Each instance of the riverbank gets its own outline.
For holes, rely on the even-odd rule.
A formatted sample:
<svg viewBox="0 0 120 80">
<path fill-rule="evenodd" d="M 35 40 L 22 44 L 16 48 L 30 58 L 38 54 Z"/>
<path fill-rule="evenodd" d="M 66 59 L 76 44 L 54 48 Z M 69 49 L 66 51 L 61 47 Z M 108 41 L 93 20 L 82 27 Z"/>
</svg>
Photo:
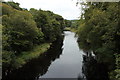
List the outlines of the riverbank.
<svg viewBox="0 0 120 80">
<path fill-rule="evenodd" d="M 68 27 L 67 27 L 63 30 L 66 31 L 76 32 L 75 33 L 78 31 L 74 28 Z"/>
<path fill-rule="evenodd" d="M 20 68 L 21 67 L 28 62 L 33 59 L 38 57 L 45 52 L 50 48 L 50 44 L 52 43 L 44 43 L 35 47 L 31 50 L 30 51 L 22 52 L 21 55 L 17 56 L 14 60 L 13 64 L 11 65 L 15 68 Z"/>
<path fill-rule="evenodd" d="M 64 37 L 60 37 L 60 38 L 50 44 L 50 46 L 48 50 L 43 53 L 40 54 L 40 56 L 36 58 L 34 58 L 30 60 L 21 67 L 17 69 L 13 69 L 6 74 L 8 75 L 4 74 L 3 75 L 3 80 L 35 80 L 37 76 L 42 75 L 43 75 L 47 72 L 49 67 L 52 63 L 53 62 L 57 59 L 59 59 L 60 56 L 62 52 L 63 48 L 62 49 L 63 43 L 63 41 Z M 38 49 L 35 50 L 38 52 L 39 48 L 38 46 Z M 41 50 L 39 51 L 41 52 Z"/>
</svg>

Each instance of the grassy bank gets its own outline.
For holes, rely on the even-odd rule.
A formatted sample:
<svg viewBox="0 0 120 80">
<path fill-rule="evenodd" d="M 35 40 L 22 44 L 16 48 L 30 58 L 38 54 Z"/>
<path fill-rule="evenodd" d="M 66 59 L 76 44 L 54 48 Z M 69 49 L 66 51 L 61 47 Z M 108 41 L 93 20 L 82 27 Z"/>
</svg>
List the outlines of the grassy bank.
<svg viewBox="0 0 120 80">
<path fill-rule="evenodd" d="M 75 28 L 67 27 L 63 30 L 66 31 L 78 32 L 77 31 Z"/>
<path fill-rule="evenodd" d="M 39 57 L 40 55 L 47 51 L 50 47 L 50 43 L 46 43 L 39 45 L 35 47 L 30 51 L 20 53 L 22 54 L 18 56 L 14 59 L 12 66 L 15 68 L 19 68 L 23 66 L 25 64 L 32 59 Z"/>
</svg>

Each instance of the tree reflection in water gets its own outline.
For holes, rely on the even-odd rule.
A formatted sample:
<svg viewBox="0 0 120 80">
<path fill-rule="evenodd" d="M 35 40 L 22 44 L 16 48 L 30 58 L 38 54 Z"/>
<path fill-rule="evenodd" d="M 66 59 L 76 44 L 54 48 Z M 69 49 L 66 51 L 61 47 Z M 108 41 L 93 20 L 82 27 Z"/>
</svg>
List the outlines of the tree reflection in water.
<svg viewBox="0 0 120 80">
<path fill-rule="evenodd" d="M 88 52 L 84 55 L 83 56 L 83 67 L 82 68 L 83 74 L 82 78 L 80 75 L 78 78 L 78 80 L 109 80 L 108 75 L 107 71 L 108 72 L 107 66 L 103 63 L 99 63 L 95 60 L 95 56 L 91 55 L 93 54 L 89 52 L 88 54 Z"/>
<path fill-rule="evenodd" d="M 50 46 L 52 47 L 45 53 L 41 55 L 40 56 L 39 58 L 35 59 L 32 60 L 25 65 L 21 68 L 17 70 L 12 71 L 11 73 L 6 76 L 3 76 L 3 80 L 38 80 L 39 78 L 39 76 L 41 76 L 45 74 L 48 70 L 48 69 L 52 62 L 56 60 L 58 58 L 59 58 L 62 52 L 63 39 L 59 39 L 59 40 L 53 43 L 54 44 Z"/>
</svg>

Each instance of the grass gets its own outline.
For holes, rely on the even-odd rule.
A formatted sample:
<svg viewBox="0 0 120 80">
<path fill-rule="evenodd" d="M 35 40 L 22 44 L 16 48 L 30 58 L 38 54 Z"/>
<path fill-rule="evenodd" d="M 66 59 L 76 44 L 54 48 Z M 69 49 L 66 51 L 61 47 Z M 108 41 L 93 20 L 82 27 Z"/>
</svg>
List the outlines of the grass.
<svg viewBox="0 0 120 80">
<path fill-rule="evenodd" d="M 76 32 L 75 33 L 78 31 L 74 28 L 68 27 L 67 27 L 63 30 L 66 31 Z"/>
<path fill-rule="evenodd" d="M 13 66 L 14 68 L 18 68 L 21 67 L 32 59 L 39 57 L 40 55 L 47 51 L 50 47 L 50 43 L 45 43 L 40 45 L 39 45 L 35 47 L 30 51 L 24 52 L 22 52 L 20 56 L 16 57 L 14 60 Z"/>
<path fill-rule="evenodd" d="M 63 30 L 66 31 L 71 31 L 71 28 L 69 27 L 67 27 Z"/>
<path fill-rule="evenodd" d="M 71 28 L 71 31 L 76 33 L 78 31 L 74 28 Z"/>
</svg>

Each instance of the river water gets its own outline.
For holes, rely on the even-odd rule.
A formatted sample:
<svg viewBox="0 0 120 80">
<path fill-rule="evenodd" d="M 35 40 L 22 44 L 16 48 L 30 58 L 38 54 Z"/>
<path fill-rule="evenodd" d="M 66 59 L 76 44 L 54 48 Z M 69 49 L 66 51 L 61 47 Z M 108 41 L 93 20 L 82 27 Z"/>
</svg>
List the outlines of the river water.
<svg viewBox="0 0 120 80">
<path fill-rule="evenodd" d="M 21 68 L 16 70 L 14 70 L 7 75 L 5 77 L 4 75 L 2 80 L 43 80 L 47 79 L 48 80 L 53 78 L 54 80 L 58 79 L 62 79 L 66 80 L 66 79 L 70 80 L 70 78 L 76 80 L 109 80 L 106 77 L 107 75 L 104 67 L 100 66 L 103 64 L 98 65 L 96 61 L 95 61 L 93 57 L 91 57 L 87 56 L 81 49 L 80 50 L 77 41 L 77 37 L 75 37 L 75 33 L 74 32 L 66 31 L 64 33 L 64 39 L 61 39 L 53 43 L 53 44 L 49 50 L 45 53 L 41 55 L 40 56 L 39 58 L 35 59 L 32 60 L 25 65 Z M 85 79 L 86 77 L 84 76 L 87 76 L 87 79 Z M 99 73 L 101 74 L 98 74 Z M 98 76 L 95 76 L 96 75 Z"/>
<path fill-rule="evenodd" d="M 42 76 L 39 77 L 41 78 L 76 78 L 80 75 L 83 75 L 81 74 L 82 72 L 82 63 L 83 59 L 82 56 L 83 52 L 79 49 L 77 41 L 77 38 L 75 37 L 75 33 L 68 31 L 65 32 L 65 37 L 64 39 L 62 48 L 63 48 L 62 54 L 61 54 L 59 59 L 57 59 L 53 62 L 52 63 L 49 67 L 49 68 L 46 74 Z"/>
</svg>

